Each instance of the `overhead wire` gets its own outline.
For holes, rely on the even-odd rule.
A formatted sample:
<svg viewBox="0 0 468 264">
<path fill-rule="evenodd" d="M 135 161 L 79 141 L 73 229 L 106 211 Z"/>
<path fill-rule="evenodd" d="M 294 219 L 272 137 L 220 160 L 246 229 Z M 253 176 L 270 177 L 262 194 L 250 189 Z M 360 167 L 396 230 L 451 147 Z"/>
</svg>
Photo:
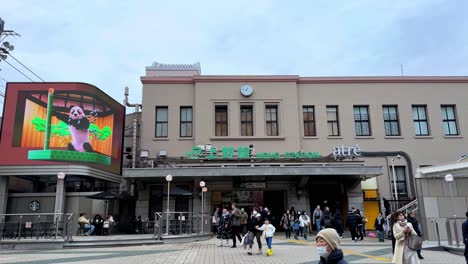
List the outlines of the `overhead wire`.
<svg viewBox="0 0 468 264">
<path fill-rule="evenodd" d="M 13 68 L 24 76 L 32 82 L 35 82 L 25 74 L 10 63 L 6 60 L 2 60 L 5 62 Z"/>
<path fill-rule="evenodd" d="M 14 59 L 16 61 L 30 72 L 33 74 L 43 82 L 45 82 L 44 80 L 31 70 L 17 59 L 14 56 L 13 57 L 9 51 L 8 55 Z"/>
</svg>

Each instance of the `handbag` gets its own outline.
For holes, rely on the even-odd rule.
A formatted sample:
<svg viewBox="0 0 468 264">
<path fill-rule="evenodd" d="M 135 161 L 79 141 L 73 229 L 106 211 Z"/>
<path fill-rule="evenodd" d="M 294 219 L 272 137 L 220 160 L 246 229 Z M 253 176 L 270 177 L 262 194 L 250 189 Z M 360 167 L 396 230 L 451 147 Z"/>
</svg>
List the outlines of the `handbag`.
<svg viewBox="0 0 468 264">
<path fill-rule="evenodd" d="M 410 234 L 410 235 L 407 236 L 405 240 L 406 240 L 407 245 L 409 249 L 416 250 L 418 250 L 422 249 L 422 245 L 423 241 L 422 240 L 419 236 Z"/>
</svg>

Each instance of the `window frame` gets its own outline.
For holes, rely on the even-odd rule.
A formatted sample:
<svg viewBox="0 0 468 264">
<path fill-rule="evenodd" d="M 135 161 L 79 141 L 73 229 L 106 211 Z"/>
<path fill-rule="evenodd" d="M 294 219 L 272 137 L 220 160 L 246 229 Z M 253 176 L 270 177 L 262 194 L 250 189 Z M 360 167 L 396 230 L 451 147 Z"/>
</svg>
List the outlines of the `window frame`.
<svg viewBox="0 0 468 264">
<path fill-rule="evenodd" d="M 229 136 L 229 105 L 227 104 L 216 104 L 215 107 L 215 131 L 215 136 L 220 137 L 225 137 Z M 217 112 L 218 109 L 222 109 L 223 107 L 225 110 L 225 120 L 218 120 L 217 117 L 218 117 Z M 218 125 L 221 126 L 225 125 L 225 136 L 222 132 L 223 130 L 222 126 L 220 129 L 221 135 L 219 135 L 217 134 L 218 130 Z M 224 112 L 219 112 L 222 113 Z"/>
<path fill-rule="evenodd" d="M 316 130 L 315 111 L 315 106 L 313 105 L 303 105 L 302 109 L 303 129 L 304 137 L 316 137 L 317 135 Z M 312 120 L 308 119 L 310 111 L 305 112 L 306 109 L 312 109 Z M 305 116 L 305 115 L 307 114 L 307 120 Z M 311 129 L 311 124 L 312 126 L 312 132 Z M 308 133 L 305 132 L 307 131 Z"/>
<path fill-rule="evenodd" d="M 155 109 L 155 135 L 154 133 L 155 138 L 168 138 L 169 132 L 168 134 L 169 126 L 168 128 L 169 115 L 169 111 L 168 106 L 156 106 Z M 165 109 L 166 111 L 166 119 L 167 120 L 163 121 L 158 120 L 158 110 L 160 109 Z M 161 131 L 161 135 L 158 135 L 158 125 L 160 125 L 162 126 Z M 163 134 L 163 130 L 164 124 L 166 127 L 166 135 Z"/>
<path fill-rule="evenodd" d="M 405 196 L 407 197 L 409 195 L 408 190 L 408 182 L 407 177 L 406 166 L 394 166 L 395 168 L 395 173 L 397 177 L 396 182 L 398 194 L 399 198 L 401 196 Z M 395 197 L 394 188 L 394 179 L 392 166 L 390 166 L 390 174 L 389 172 L 390 177 L 391 191 L 392 197 Z M 399 170 L 401 172 L 402 170 L 403 174 L 403 177 L 400 177 Z M 403 193 L 402 189 L 403 190 L 405 191 Z M 403 186 L 403 188 L 399 187 Z"/>
<path fill-rule="evenodd" d="M 370 118 L 370 110 L 369 105 L 354 105 L 353 108 L 353 112 L 355 128 L 355 135 L 359 137 L 373 136 L 372 135 L 371 123 Z M 363 124 L 364 124 L 367 123 L 368 128 L 368 132 L 367 134 L 363 134 Z M 367 119 L 364 120 L 362 119 L 363 115 L 361 111 L 362 109 L 366 109 L 366 115 Z M 360 119 L 358 120 L 356 119 L 356 115 L 355 111 L 358 107 Z M 360 126 L 361 134 L 358 134 L 357 126 L 359 125 Z"/>
<path fill-rule="evenodd" d="M 412 115 L 413 122 L 413 126 L 415 129 L 415 136 L 419 137 L 419 136 L 423 137 L 426 136 L 430 136 L 431 134 L 430 126 L 429 121 L 427 107 L 427 105 L 421 104 L 417 105 L 412 105 L 411 113 Z M 425 122 L 427 129 L 427 134 L 418 134 L 416 128 L 416 124 L 418 124 L 419 130 L 420 131 L 422 131 L 421 127 L 421 123 L 422 123 Z M 421 106 L 424 110 L 425 119 L 421 119 L 420 114 L 419 108 L 421 108 Z M 414 116 L 414 108 L 416 108 L 417 109 L 418 119 L 415 119 Z"/>
<path fill-rule="evenodd" d="M 339 106 L 337 105 L 327 105 L 326 108 L 327 126 L 328 132 L 328 136 L 333 137 L 339 137 L 341 134 L 339 120 L 340 120 L 339 115 Z M 328 109 L 331 108 L 335 108 L 336 117 L 336 120 L 329 120 L 328 117 Z M 333 124 L 335 124 L 336 122 L 336 127 L 337 133 L 330 134 L 329 131 L 329 125 L 332 124 L 332 130 L 334 133 L 334 128 Z"/>
<path fill-rule="evenodd" d="M 382 108 L 383 112 L 384 126 L 384 131 L 386 136 L 401 136 L 401 132 L 399 116 L 398 105 L 383 105 Z M 391 107 L 395 108 L 395 118 L 397 118 L 393 120 L 390 118 L 390 111 L 387 111 L 389 113 L 386 113 L 386 110 L 387 109 L 391 108 Z M 395 134 L 393 133 L 392 128 L 392 123 L 396 123 L 397 131 L 399 133 Z M 386 125 L 388 123 L 390 127 L 390 134 L 387 134 Z M 385 117 L 386 114 L 389 116 L 389 117 L 388 121 Z"/>
<path fill-rule="evenodd" d="M 254 106 L 251 104 L 241 104 L 239 109 L 240 113 L 240 134 L 241 136 L 254 136 L 255 132 L 254 131 Z M 250 122 L 248 117 L 247 120 L 243 120 L 243 109 L 249 109 L 250 111 Z M 248 135 L 247 131 L 248 133 L 248 127 L 250 124 L 250 129 L 251 133 L 252 134 Z M 244 125 L 246 126 L 244 132 Z M 247 114 L 248 116 L 248 111 Z M 244 133 L 245 131 L 245 135 Z"/>
<path fill-rule="evenodd" d="M 445 104 L 441 105 L 441 111 L 443 124 L 444 136 L 459 136 L 460 134 L 457 118 L 456 105 L 452 104 Z M 448 116 L 447 108 L 452 108 L 453 114 L 453 119 L 450 119 Z M 452 123 L 455 127 L 456 133 L 451 133 L 450 128 L 450 123 Z M 446 133 L 445 125 L 448 124 L 447 126 L 449 134 Z M 445 107 L 445 112 L 444 110 Z M 444 118 L 446 117 L 447 119 Z"/>
<path fill-rule="evenodd" d="M 265 105 L 265 125 L 266 123 L 265 132 L 266 136 L 270 137 L 275 136 L 279 136 L 279 119 L 278 121 L 279 115 L 279 108 L 278 104 L 274 104 L 268 103 L 266 104 Z M 270 120 L 273 116 L 271 110 L 269 114 L 267 109 L 274 109 L 276 110 L 275 115 L 276 113 L 275 120 Z M 273 130 L 273 124 L 277 125 L 276 126 L 276 131 Z M 271 126 L 269 130 L 269 125 Z M 276 132 L 276 134 L 274 133 L 273 132 Z"/>
<path fill-rule="evenodd" d="M 191 106 L 180 106 L 180 112 L 179 116 L 180 120 L 179 127 L 179 136 L 182 138 L 189 138 L 193 137 L 193 107 Z M 190 121 L 184 120 L 183 119 L 183 110 L 187 110 L 185 109 L 190 109 Z M 189 135 L 185 135 L 185 137 L 182 133 L 183 129 L 183 125 L 187 125 L 190 124 L 190 131 Z M 187 119 L 187 114 L 186 112 L 185 116 Z M 184 132 L 187 132 L 187 128 L 185 126 L 186 131 Z"/>
</svg>

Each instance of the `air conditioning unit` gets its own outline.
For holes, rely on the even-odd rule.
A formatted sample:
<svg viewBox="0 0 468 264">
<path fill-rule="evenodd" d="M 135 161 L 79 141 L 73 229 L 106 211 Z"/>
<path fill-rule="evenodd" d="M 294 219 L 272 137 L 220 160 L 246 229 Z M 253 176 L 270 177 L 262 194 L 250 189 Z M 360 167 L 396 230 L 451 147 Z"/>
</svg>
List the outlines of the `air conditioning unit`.
<svg viewBox="0 0 468 264">
<path fill-rule="evenodd" d="M 163 158 L 167 157 L 167 151 L 165 150 L 160 150 L 158 154 L 159 157 L 165 157 Z"/>
</svg>

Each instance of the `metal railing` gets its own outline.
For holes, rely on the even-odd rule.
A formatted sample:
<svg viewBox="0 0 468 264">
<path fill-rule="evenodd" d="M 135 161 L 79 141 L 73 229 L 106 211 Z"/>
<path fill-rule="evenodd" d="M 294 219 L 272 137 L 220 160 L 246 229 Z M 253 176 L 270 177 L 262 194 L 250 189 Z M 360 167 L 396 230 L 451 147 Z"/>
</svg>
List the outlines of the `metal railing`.
<svg viewBox="0 0 468 264">
<path fill-rule="evenodd" d="M 72 239 L 71 224 L 73 214 L 69 213 L 27 213 L 23 214 L 0 214 L 0 240 L 18 240 L 30 238 L 31 239 L 35 238 L 36 240 L 43 239 L 56 239 L 60 237 L 68 242 Z"/>
<path fill-rule="evenodd" d="M 202 231 L 202 224 L 205 225 L 203 230 L 210 230 L 211 224 L 211 220 L 210 216 L 206 213 L 204 213 L 202 218 L 202 213 L 192 212 L 155 212 L 154 231 L 154 235 L 155 239 L 161 239 L 163 235 L 183 235 L 200 234 Z"/>
<path fill-rule="evenodd" d="M 447 240 L 449 246 L 453 246 L 455 241 L 456 247 L 460 247 L 463 237 L 461 227 L 466 218 L 458 217 L 453 217 L 451 218 L 447 218 L 431 219 L 433 226 L 434 232 L 439 246 L 441 246 L 440 224 L 443 224 L 445 227 L 445 233 Z"/>
</svg>

